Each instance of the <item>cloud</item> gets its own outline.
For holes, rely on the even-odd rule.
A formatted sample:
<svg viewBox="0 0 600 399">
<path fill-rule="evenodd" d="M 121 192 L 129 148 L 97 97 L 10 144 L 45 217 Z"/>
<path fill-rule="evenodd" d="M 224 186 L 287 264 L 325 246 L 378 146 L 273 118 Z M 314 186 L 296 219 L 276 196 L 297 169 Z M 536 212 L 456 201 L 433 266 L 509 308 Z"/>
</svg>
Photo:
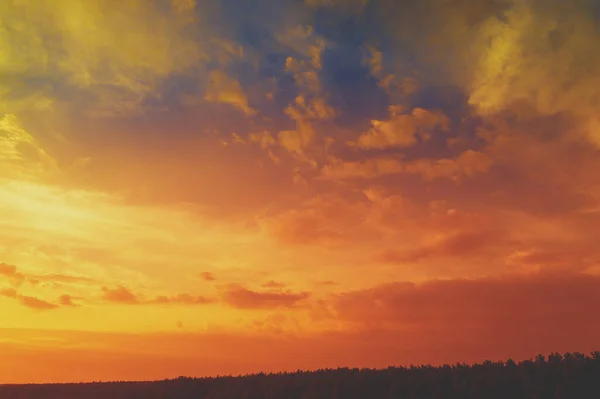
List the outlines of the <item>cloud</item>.
<svg viewBox="0 0 600 399">
<path fill-rule="evenodd" d="M 381 260 L 388 262 L 416 262 L 434 257 L 460 257 L 463 261 L 469 256 L 479 254 L 487 248 L 502 245 L 506 245 L 506 233 L 498 230 L 486 230 L 482 228 L 476 231 L 465 231 L 451 234 L 444 237 L 436 237 L 433 243 L 425 245 L 422 247 L 402 252 L 395 250 L 391 250 L 384 252 L 381 256 Z"/>
<path fill-rule="evenodd" d="M 35 285 L 41 282 L 60 283 L 67 284 L 88 283 L 95 283 L 95 280 L 87 277 L 62 274 L 54 274 L 42 275 L 28 274 L 20 272 L 16 266 L 0 263 L 0 276 L 7 278 L 10 282 L 16 286 L 19 286 L 25 282 Z"/>
<path fill-rule="evenodd" d="M 397 107 L 390 107 L 391 118 L 387 121 L 383 121 L 375 120 L 371 122 L 373 126 L 369 132 L 363 134 L 357 139 L 356 143 L 348 143 L 354 146 L 365 149 L 383 149 L 393 147 L 409 147 L 417 143 L 417 134 L 424 141 L 429 140 L 433 132 L 437 129 L 443 132 L 448 130 L 450 122 L 446 116 L 439 111 L 431 111 L 420 108 L 414 108 L 410 114 L 405 114 Z"/>
<path fill-rule="evenodd" d="M 386 326 L 390 328 L 408 328 L 429 333 L 446 330 L 452 337 L 466 341 L 475 335 L 485 333 L 491 340 L 500 339 L 503 345 L 513 338 L 523 343 L 537 335 L 542 340 L 568 336 L 584 325 L 594 331 L 600 329 L 600 324 L 588 317 L 600 303 L 600 278 L 591 275 L 568 274 L 535 274 L 524 276 L 508 276 L 488 279 L 432 281 L 420 284 L 398 282 L 360 291 L 351 292 L 340 295 L 335 305 L 335 309 L 339 317 L 367 326 Z M 452 325 L 452 331 L 447 330 Z"/>
<path fill-rule="evenodd" d="M 327 43 L 320 37 L 314 33 L 314 28 L 310 26 L 300 26 L 287 30 L 278 36 L 278 40 L 300 54 L 301 58 L 289 56 L 286 60 L 285 71 L 292 75 L 298 89 L 298 93 L 291 104 L 285 108 L 284 113 L 292 119 L 296 125 L 295 130 L 281 130 L 278 134 L 278 140 L 281 146 L 292 153 L 301 154 L 313 141 L 316 135 L 315 122 L 331 120 L 335 115 L 335 110 L 328 105 L 320 82 L 318 73 L 322 67 L 321 54 L 327 47 Z"/>
<path fill-rule="evenodd" d="M 0 275 L 7 276 L 11 276 L 17 273 L 17 269 L 16 266 L 12 265 L 9 265 L 4 263 L 0 263 Z"/>
<path fill-rule="evenodd" d="M 216 278 L 213 273 L 209 272 L 203 272 L 199 274 L 199 277 L 206 281 L 215 281 L 216 279 Z"/>
<path fill-rule="evenodd" d="M 276 289 L 280 289 L 285 288 L 286 285 L 278 282 L 271 280 L 262 285 L 263 288 Z"/>
<path fill-rule="evenodd" d="M 49 84 L 51 79 L 67 86 L 71 95 L 70 102 L 81 90 L 91 94 L 92 101 L 87 103 L 88 111 L 98 115 L 111 115 L 138 111 L 144 98 L 150 95 L 159 80 L 171 74 L 184 70 L 198 60 L 202 51 L 192 38 L 183 34 L 189 23 L 194 11 L 192 7 L 176 7 L 163 9 L 152 2 L 123 2 L 106 8 L 102 1 L 94 0 L 75 5 L 70 0 L 44 1 L 38 2 L 15 2 L 5 3 L 0 7 L 1 25 L 9 27 L 0 43 L 0 68 L 11 75 L 24 79 L 41 79 Z"/>
<path fill-rule="evenodd" d="M 92 140 L 93 134 L 80 135 L 82 125 L 103 128 L 97 118 L 138 117 L 150 109 L 165 109 L 164 102 L 170 99 L 161 93 L 174 77 L 204 75 L 207 63 L 224 44 L 218 41 L 205 20 L 201 22 L 197 17 L 211 13 L 210 6 L 200 14 L 194 1 L 127 1 L 106 8 L 103 0 L 93 0 L 75 6 L 71 0 L 7 2 L 0 5 L 0 26 L 4 26 L 0 46 L 0 69 L 3 75 L 0 96 L 0 178 L 33 179 L 73 186 L 72 175 L 83 174 L 91 186 L 99 181 L 89 174 L 90 168 L 97 160 L 89 155 L 100 151 L 83 149 L 76 144 Z M 112 134 L 121 128 L 110 128 Z M 82 159 L 92 160 L 84 165 Z"/>
<path fill-rule="evenodd" d="M 33 297 L 20 295 L 16 298 L 20 301 L 20 303 L 26 307 L 37 310 L 49 310 L 58 308 L 59 306 L 55 304 Z"/>
<path fill-rule="evenodd" d="M 35 297 L 18 294 L 20 293 L 14 288 L 2 288 L 0 291 L 0 296 L 16 300 L 25 307 L 36 310 L 49 310 L 58 308 L 59 306 L 55 304 L 46 301 Z"/>
<path fill-rule="evenodd" d="M 16 266 L 4 263 L 0 263 L 0 276 L 6 279 L 15 286 L 20 286 L 25 280 L 25 276 L 20 272 L 18 272 Z"/>
<path fill-rule="evenodd" d="M 248 98 L 239 82 L 236 79 L 229 76 L 221 70 L 212 70 L 209 75 L 210 81 L 204 97 L 205 100 L 216 103 L 229 104 L 239 109 L 246 115 L 253 115 L 257 112 L 248 105 Z"/>
<path fill-rule="evenodd" d="M 345 239 L 351 236 L 361 227 L 363 215 L 369 209 L 364 203 L 347 201 L 341 197 L 333 196 L 317 196 L 306 201 L 298 208 L 282 212 L 277 215 L 261 220 L 261 224 L 267 233 L 278 241 L 288 244 L 319 244 L 323 245 L 343 243 Z"/>
<path fill-rule="evenodd" d="M 147 302 L 147 303 L 152 304 L 175 304 L 196 305 L 200 305 L 212 303 L 215 301 L 211 299 L 201 296 L 193 296 L 189 294 L 179 294 L 170 297 L 166 296 L 159 296 Z"/>
<path fill-rule="evenodd" d="M 18 295 L 17 291 L 13 288 L 2 288 L 4 289 L 0 289 L 0 296 L 3 296 L 9 298 L 16 299 Z"/>
<path fill-rule="evenodd" d="M 454 159 L 445 158 L 439 159 L 419 159 L 411 161 L 403 161 L 395 157 L 381 156 L 361 161 L 337 161 L 323 167 L 321 171 L 321 177 L 325 179 L 349 179 L 354 178 L 371 179 L 386 175 L 403 174 L 410 174 L 419 175 L 427 180 L 444 179 L 460 180 L 461 178 L 468 177 L 487 172 L 493 164 L 493 159 L 485 153 L 472 150 L 467 150 Z"/>
<path fill-rule="evenodd" d="M 20 122 L 16 115 L 12 114 L 3 114 L 0 119 L 0 177 L 19 178 L 30 178 L 44 172 L 51 172 L 56 170 L 56 161 L 47 154 L 36 139 L 22 127 Z"/>
<path fill-rule="evenodd" d="M 275 139 L 271 134 L 271 133 L 267 131 L 264 131 L 260 132 L 256 132 L 250 133 L 248 137 L 250 141 L 258 143 L 262 149 L 265 149 L 276 144 L 276 140 Z"/>
<path fill-rule="evenodd" d="M 122 286 L 118 286 L 114 288 L 102 287 L 103 295 L 103 299 L 109 302 L 117 303 L 134 304 L 140 303 L 138 296 L 128 289 Z"/>
<path fill-rule="evenodd" d="M 225 303 L 236 308 L 245 309 L 264 309 L 287 308 L 292 308 L 300 305 L 305 300 L 309 298 L 310 294 L 306 292 L 295 293 L 291 291 L 264 291 L 266 292 L 253 291 L 238 285 L 231 285 L 223 292 L 222 297 Z"/>
<path fill-rule="evenodd" d="M 598 85 L 600 74 L 596 53 L 590 51 L 600 40 L 600 35 L 595 26 L 596 22 L 591 6 L 593 2 L 579 1 L 576 7 L 566 7 L 558 1 L 546 3 L 513 2 L 511 9 L 506 12 L 504 20 L 489 19 L 479 28 L 476 48 L 480 51 L 473 77 L 469 101 L 483 113 L 489 113 L 517 106 L 519 102 L 526 102 L 542 115 L 550 115 L 566 111 L 589 119 L 598 109 Z M 598 139 L 597 132 L 588 131 L 594 141 Z M 489 38 L 489 43 L 482 43 Z"/>
<path fill-rule="evenodd" d="M 157 296 L 151 299 L 145 299 L 132 291 L 122 286 L 118 286 L 114 288 L 103 287 L 103 300 L 114 303 L 134 305 L 163 305 L 170 304 L 193 305 L 201 305 L 215 302 L 212 299 L 201 296 L 194 296 L 189 294 L 183 293 L 172 296 L 165 296 L 163 295 Z"/>
<path fill-rule="evenodd" d="M 49 274 L 45 275 L 28 275 L 27 278 L 29 281 L 44 282 L 51 282 L 67 284 L 76 284 L 80 283 L 89 284 L 96 283 L 97 281 L 91 278 L 82 276 L 78 276 L 63 274 Z"/>
<path fill-rule="evenodd" d="M 67 306 L 71 307 L 78 306 L 73 301 L 74 298 L 70 295 L 66 294 L 64 294 L 59 297 L 59 303 L 63 306 Z"/>
</svg>

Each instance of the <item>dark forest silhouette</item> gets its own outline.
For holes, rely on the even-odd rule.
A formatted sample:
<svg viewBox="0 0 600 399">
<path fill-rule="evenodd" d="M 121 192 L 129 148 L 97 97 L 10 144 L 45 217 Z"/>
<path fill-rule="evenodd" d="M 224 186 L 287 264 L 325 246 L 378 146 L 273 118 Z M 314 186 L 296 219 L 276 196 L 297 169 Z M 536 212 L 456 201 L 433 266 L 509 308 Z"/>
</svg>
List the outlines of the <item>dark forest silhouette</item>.
<svg viewBox="0 0 600 399">
<path fill-rule="evenodd" d="M 559 399 L 600 398 L 600 352 L 596 351 L 589 356 L 579 353 L 551 354 L 547 358 L 540 354 L 536 358 L 516 363 L 511 360 L 504 362 L 494 362 L 488 361 L 475 365 L 460 364 L 435 367 L 429 366 L 392 367 L 378 370 L 340 368 L 307 372 L 301 371 L 291 373 L 259 374 L 235 377 L 195 378 L 180 377 L 176 379 L 153 382 L 120 382 L 64 384 L 18 385 L 0 385 L 0 398 L 5 399 L 80 399 L 168 398 L 179 399 L 197 398 L 212 399 L 354 399 L 404 398 L 455 399 L 518 399 L 522 398 Z"/>
</svg>

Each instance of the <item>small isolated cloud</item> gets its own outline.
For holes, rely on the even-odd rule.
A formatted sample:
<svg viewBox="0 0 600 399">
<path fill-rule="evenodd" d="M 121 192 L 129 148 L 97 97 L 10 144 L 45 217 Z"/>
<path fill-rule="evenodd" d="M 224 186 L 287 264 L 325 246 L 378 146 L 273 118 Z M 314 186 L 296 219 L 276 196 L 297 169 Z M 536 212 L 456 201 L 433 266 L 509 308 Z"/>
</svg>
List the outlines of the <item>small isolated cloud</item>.
<svg viewBox="0 0 600 399">
<path fill-rule="evenodd" d="M 74 298 L 70 295 L 66 294 L 59 296 L 59 301 L 60 305 L 69 307 L 73 307 L 78 306 L 77 304 L 73 302 Z"/>
<path fill-rule="evenodd" d="M 199 274 L 199 277 L 205 281 L 215 281 L 216 279 L 216 278 L 213 273 L 205 271 Z"/>
<path fill-rule="evenodd" d="M 26 307 L 37 310 L 46 310 L 55 309 L 59 307 L 58 305 L 33 297 L 27 296 L 23 296 L 19 295 L 17 298 L 20 303 Z"/>
<path fill-rule="evenodd" d="M 291 291 L 254 291 L 239 285 L 230 285 L 224 292 L 222 296 L 224 302 L 233 307 L 241 309 L 263 309 L 286 308 L 292 308 L 298 306 L 303 301 L 309 298 L 310 294 L 306 292 L 300 292 L 296 293 Z"/>
<path fill-rule="evenodd" d="M 122 286 L 118 286 L 114 288 L 102 287 L 103 295 L 103 299 L 109 302 L 118 303 L 134 304 L 139 303 L 138 296 L 128 289 Z"/>
<path fill-rule="evenodd" d="M 229 76 L 221 70 L 214 70 L 209 73 L 210 82 L 204 97 L 205 100 L 211 102 L 231 105 L 237 108 L 247 115 L 252 115 L 257 112 L 249 106 L 247 96 L 238 80 Z"/>
</svg>

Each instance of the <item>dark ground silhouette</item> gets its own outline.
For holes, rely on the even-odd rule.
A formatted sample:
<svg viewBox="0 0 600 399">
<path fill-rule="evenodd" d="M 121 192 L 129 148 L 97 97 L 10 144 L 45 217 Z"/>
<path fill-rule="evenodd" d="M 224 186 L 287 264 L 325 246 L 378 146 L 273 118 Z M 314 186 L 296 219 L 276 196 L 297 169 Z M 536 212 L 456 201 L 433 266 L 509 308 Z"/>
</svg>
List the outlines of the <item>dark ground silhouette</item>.
<svg viewBox="0 0 600 399">
<path fill-rule="evenodd" d="M 559 399 L 600 398 L 600 352 L 594 352 L 589 356 L 580 353 L 552 354 L 546 358 L 540 354 L 537 358 L 516 363 L 511 360 L 504 362 L 487 362 L 472 365 L 460 364 L 436 367 L 428 366 L 394 367 L 379 370 L 343 368 L 308 372 L 299 371 L 294 373 L 260 374 L 236 377 L 196 378 L 181 377 L 176 379 L 153 382 L 126 382 L 28 385 L 0 385 L 0 399 L 122 399 L 126 398 L 151 399 L 165 398 L 182 399 L 194 398 L 215 399 L 359 399 L 400 398 L 459 399 L 518 399 L 522 398 Z"/>
</svg>

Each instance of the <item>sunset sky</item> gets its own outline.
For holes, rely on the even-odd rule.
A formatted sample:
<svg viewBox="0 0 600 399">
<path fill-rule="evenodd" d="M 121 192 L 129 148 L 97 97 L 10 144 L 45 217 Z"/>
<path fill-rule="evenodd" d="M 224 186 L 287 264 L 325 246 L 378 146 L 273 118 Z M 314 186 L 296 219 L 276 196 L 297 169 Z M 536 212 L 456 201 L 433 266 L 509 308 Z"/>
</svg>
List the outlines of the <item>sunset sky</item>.
<svg viewBox="0 0 600 399">
<path fill-rule="evenodd" d="M 597 0 L 214 0 L 0 0 L 0 383 L 148 379 L 348 366 L 362 367 L 530 358 L 538 353 L 598 350 L 600 345 L 600 4 Z"/>
</svg>

